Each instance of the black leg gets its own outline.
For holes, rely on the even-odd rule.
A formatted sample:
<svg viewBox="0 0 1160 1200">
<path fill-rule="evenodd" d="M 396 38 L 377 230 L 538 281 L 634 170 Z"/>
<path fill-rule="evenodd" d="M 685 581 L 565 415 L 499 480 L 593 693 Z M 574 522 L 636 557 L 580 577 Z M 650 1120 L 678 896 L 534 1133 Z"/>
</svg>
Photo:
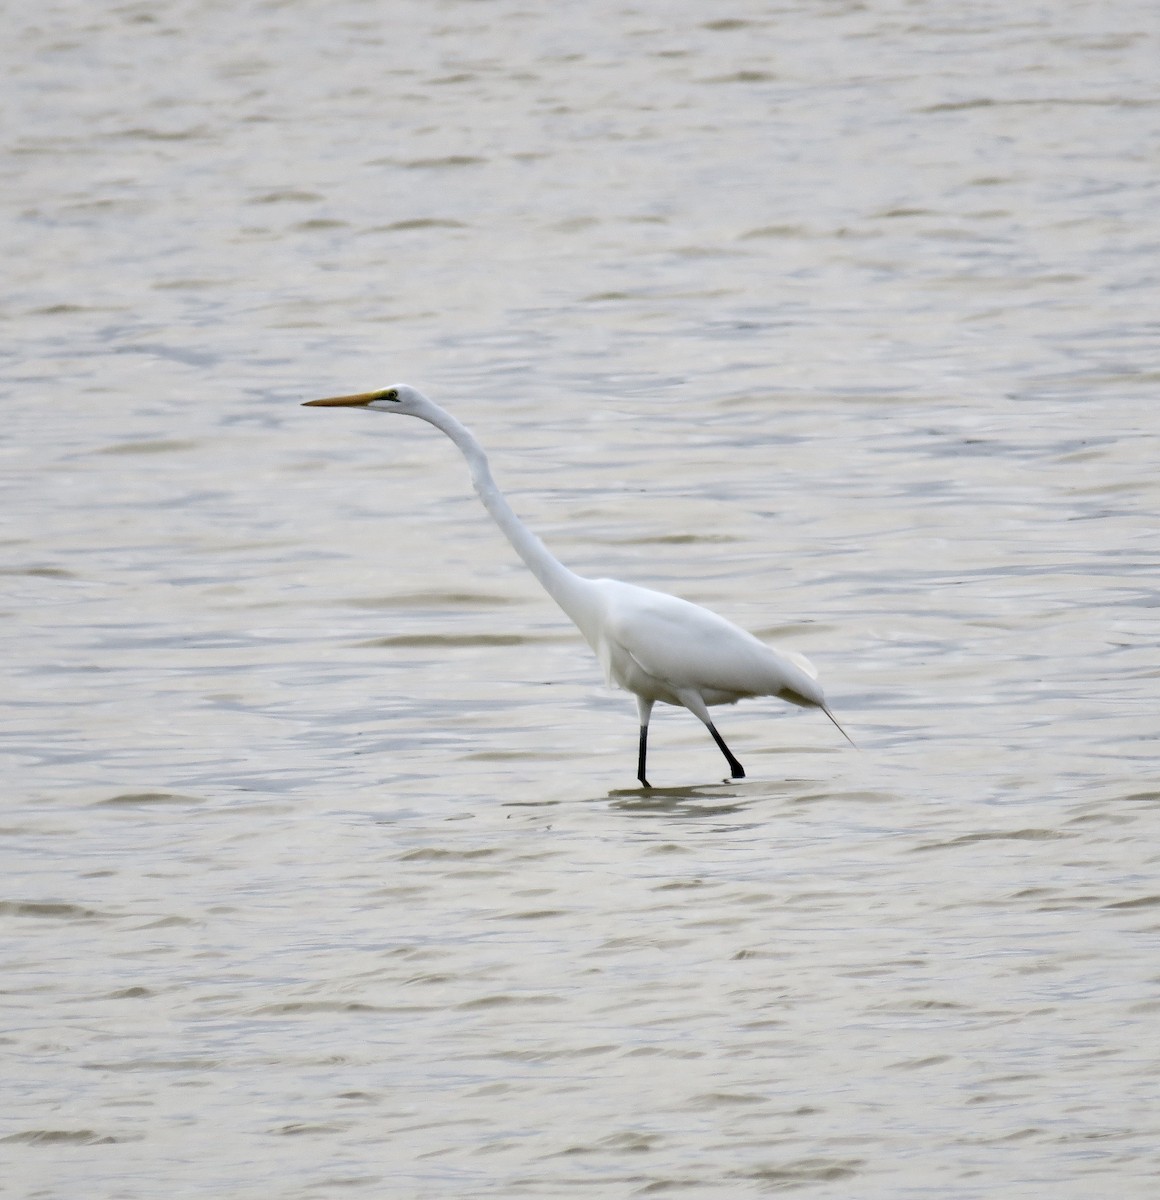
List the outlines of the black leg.
<svg viewBox="0 0 1160 1200">
<path fill-rule="evenodd" d="M 643 724 L 640 728 L 638 763 L 638 780 L 646 789 L 651 787 L 645 775 L 648 726 Z"/>
<path fill-rule="evenodd" d="M 734 756 L 713 724 L 709 722 L 707 727 L 717 745 L 722 752 L 730 766 L 732 777 L 736 779 L 745 777 L 745 771 L 741 764 Z"/>
</svg>

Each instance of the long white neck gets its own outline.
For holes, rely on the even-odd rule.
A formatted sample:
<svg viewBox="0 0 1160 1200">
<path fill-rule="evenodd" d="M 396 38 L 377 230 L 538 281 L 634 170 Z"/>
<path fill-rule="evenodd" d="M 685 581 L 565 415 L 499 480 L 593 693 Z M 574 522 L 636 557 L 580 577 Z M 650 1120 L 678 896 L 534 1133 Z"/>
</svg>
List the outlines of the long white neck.
<svg viewBox="0 0 1160 1200">
<path fill-rule="evenodd" d="M 468 465 L 475 490 L 486 509 L 523 561 L 550 595 L 591 643 L 595 632 L 593 626 L 595 597 L 592 582 L 566 568 L 524 524 L 515 513 L 494 480 L 483 448 L 467 428 L 443 409 L 433 404 L 423 418 L 445 433 L 461 451 Z"/>
</svg>

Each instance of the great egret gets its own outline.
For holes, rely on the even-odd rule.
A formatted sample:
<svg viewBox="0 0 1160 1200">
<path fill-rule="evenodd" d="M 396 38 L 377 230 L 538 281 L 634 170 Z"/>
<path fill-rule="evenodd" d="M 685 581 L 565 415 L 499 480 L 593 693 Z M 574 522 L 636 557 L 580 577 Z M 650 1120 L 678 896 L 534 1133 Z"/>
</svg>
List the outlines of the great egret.
<svg viewBox="0 0 1160 1200">
<path fill-rule="evenodd" d="M 518 518 L 495 483 L 481 445 L 461 423 L 414 388 L 401 384 L 376 391 L 308 401 L 305 406 L 355 407 L 416 417 L 444 432 L 464 455 L 479 499 L 529 569 L 577 627 L 597 655 L 608 681 L 636 695 L 640 720 L 637 778 L 644 787 L 651 787 L 646 777 L 647 735 L 652 708 L 657 701 L 686 708 L 703 722 L 727 761 L 733 778 L 743 778 L 746 773 L 713 724 L 708 707 L 759 696 L 774 696 L 799 706 L 820 708 L 846 738 L 853 743 L 827 707 L 814 667 L 802 654 L 775 650 L 711 611 L 677 597 L 613 579 L 588 579 L 568 570 Z"/>
</svg>

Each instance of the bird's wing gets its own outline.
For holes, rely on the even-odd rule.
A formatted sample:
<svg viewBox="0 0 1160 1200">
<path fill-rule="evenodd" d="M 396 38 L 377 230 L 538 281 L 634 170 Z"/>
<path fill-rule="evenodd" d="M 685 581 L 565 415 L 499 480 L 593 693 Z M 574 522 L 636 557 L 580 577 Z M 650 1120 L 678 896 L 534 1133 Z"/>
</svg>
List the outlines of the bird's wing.
<svg viewBox="0 0 1160 1200">
<path fill-rule="evenodd" d="M 620 583 L 608 596 L 607 637 L 644 671 L 674 693 L 685 689 L 741 697 L 792 692 L 812 703 L 820 702 L 821 694 L 813 668 L 802 656 L 782 654 L 713 612 L 673 596 Z"/>
</svg>

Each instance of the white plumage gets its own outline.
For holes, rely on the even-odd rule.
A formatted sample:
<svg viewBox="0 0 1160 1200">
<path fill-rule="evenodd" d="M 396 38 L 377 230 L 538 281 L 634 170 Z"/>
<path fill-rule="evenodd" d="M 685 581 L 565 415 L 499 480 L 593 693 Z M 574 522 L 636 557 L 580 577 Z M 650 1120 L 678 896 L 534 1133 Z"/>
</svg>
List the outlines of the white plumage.
<svg viewBox="0 0 1160 1200">
<path fill-rule="evenodd" d="M 383 390 L 306 402 L 308 406 L 359 407 L 417 417 L 442 430 L 464 454 L 479 498 L 531 571 L 581 631 L 600 661 L 607 680 L 636 695 L 640 717 L 638 779 L 646 787 L 647 734 L 652 708 L 658 702 L 687 708 L 704 723 L 724 755 L 735 778 L 744 777 L 744 770 L 727 746 L 710 718 L 709 707 L 759 696 L 773 696 L 797 705 L 820 708 L 841 731 L 827 705 L 813 665 L 801 654 L 778 651 L 709 610 L 668 594 L 611 579 L 587 579 L 565 568 L 520 521 L 493 480 L 483 448 L 462 424 L 411 386 L 397 385 Z"/>
</svg>

